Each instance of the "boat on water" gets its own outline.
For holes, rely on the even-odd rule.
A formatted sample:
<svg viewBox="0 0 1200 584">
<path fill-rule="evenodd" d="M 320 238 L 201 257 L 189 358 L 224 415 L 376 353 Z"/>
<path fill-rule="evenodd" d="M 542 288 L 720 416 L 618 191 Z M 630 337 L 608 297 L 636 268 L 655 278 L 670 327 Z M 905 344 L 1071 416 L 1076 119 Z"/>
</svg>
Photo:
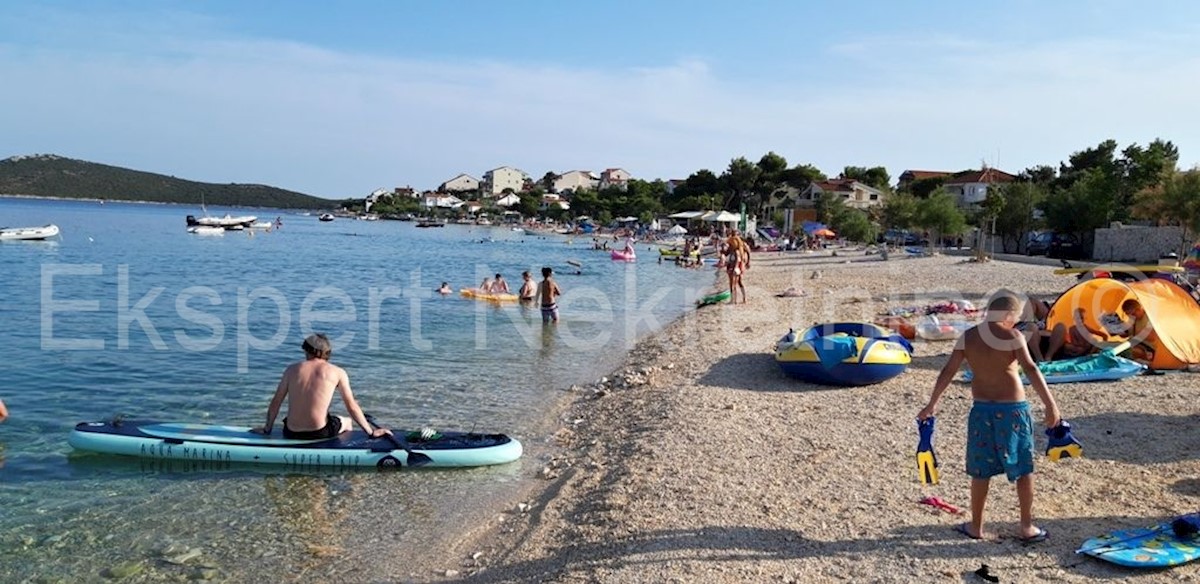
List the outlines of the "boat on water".
<svg viewBox="0 0 1200 584">
<path fill-rule="evenodd" d="M 186 219 L 188 227 L 199 226 L 205 226 L 226 228 L 237 227 L 248 227 L 257 221 L 257 216 L 232 216 L 228 213 L 222 217 L 213 217 L 206 214 L 204 217 L 197 217 L 193 215 L 187 215 Z"/>
<path fill-rule="evenodd" d="M 445 227 L 445 222 L 434 219 L 423 219 L 417 223 L 416 227 L 422 228 L 441 227 Z"/>
<path fill-rule="evenodd" d="M 43 240 L 57 236 L 61 233 L 59 227 L 53 224 L 37 227 L 11 227 L 0 228 L 0 240 L 13 241 L 23 240 L 30 241 Z"/>
<path fill-rule="evenodd" d="M 187 232 L 197 235 L 212 236 L 223 236 L 227 228 L 216 226 L 195 225 L 187 228 Z"/>
<path fill-rule="evenodd" d="M 319 221 L 326 222 L 330 222 L 335 220 L 335 216 L 329 213 L 324 213 L 318 216 Z"/>
<path fill-rule="evenodd" d="M 477 225 L 485 226 L 489 226 L 493 224 L 491 220 L 485 216 L 480 216 L 476 221 Z"/>
</svg>

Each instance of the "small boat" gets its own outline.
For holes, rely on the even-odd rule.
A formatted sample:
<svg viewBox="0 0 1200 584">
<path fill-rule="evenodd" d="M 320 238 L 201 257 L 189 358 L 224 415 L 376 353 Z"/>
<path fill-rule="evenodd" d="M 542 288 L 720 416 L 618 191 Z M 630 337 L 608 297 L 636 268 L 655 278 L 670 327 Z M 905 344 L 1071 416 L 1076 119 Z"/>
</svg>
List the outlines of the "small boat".
<svg viewBox="0 0 1200 584">
<path fill-rule="evenodd" d="M 911 361 L 912 346 L 902 337 L 872 323 L 831 323 L 813 326 L 797 336 L 792 330 L 776 344 L 776 361 L 786 375 L 799 379 L 823 385 L 858 386 L 875 384 L 892 378 L 904 372 Z"/>
<path fill-rule="evenodd" d="M 511 230 L 515 232 L 521 233 L 525 233 L 525 229 L 521 227 L 512 227 Z"/>
<path fill-rule="evenodd" d="M 446 222 L 433 219 L 427 219 L 425 220 L 421 220 L 417 223 L 416 227 L 423 228 L 444 227 Z"/>
<path fill-rule="evenodd" d="M 477 225 L 485 226 L 489 226 L 493 224 L 492 221 L 485 216 L 480 216 L 476 221 Z"/>
<path fill-rule="evenodd" d="M 324 222 L 330 222 L 335 220 L 335 216 L 329 213 L 324 213 L 318 216 L 318 220 Z"/>
<path fill-rule="evenodd" d="M 198 235 L 217 236 L 221 236 L 225 234 L 226 228 L 222 227 L 197 225 L 197 226 L 188 227 L 186 232 Z"/>
<path fill-rule="evenodd" d="M 274 228 L 276 225 L 269 221 L 258 221 L 248 226 L 252 229 L 258 229 L 265 230 Z"/>
<path fill-rule="evenodd" d="M 222 217 L 214 217 L 206 215 L 198 218 L 192 215 L 187 215 L 186 222 L 189 227 L 194 226 L 207 226 L 227 228 L 238 226 L 248 226 L 257 221 L 257 216 L 232 216 L 228 214 Z"/>
<path fill-rule="evenodd" d="M 636 255 L 633 250 L 612 250 L 610 255 L 613 260 L 622 261 L 636 261 Z"/>
<path fill-rule="evenodd" d="M 77 450 L 154 459 L 171 459 L 225 463 L 270 464 L 306 468 L 372 467 L 382 469 L 416 466 L 441 467 L 467 467 L 502 464 L 518 460 L 522 454 L 522 443 L 503 434 L 487 434 L 471 432 L 435 432 L 431 435 L 418 431 L 394 431 L 394 437 L 369 438 L 362 430 L 349 431 L 328 439 L 284 439 L 279 428 L 266 436 L 252 432 L 250 427 L 187 423 L 165 423 L 149 421 L 122 420 L 79 423 L 68 437 L 68 443 Z"/>
<path fill-rule="evenodd" d="M 0 228 L 0 240 L 11 241 L 25 240 L 29 241 L 38 240 L 43 240 L 60 235 L 60 228 L 53 224 L 49 224 L 41 227 L 30 227 Z"/>
</svg>

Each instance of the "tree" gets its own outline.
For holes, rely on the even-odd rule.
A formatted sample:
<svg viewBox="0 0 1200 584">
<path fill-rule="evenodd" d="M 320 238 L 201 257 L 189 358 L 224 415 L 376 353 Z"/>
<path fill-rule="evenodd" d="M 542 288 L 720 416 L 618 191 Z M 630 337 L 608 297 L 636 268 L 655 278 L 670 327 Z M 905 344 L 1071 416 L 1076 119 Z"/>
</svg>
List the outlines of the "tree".
<svg viewBox="0 0 1200 584">
<path fill-rule="evenodd" d="M 908 229 L 916 226 L 917 210 L 917 199 L 912 195 L 905 193 L 897 193 L 886 198 L 883 205 L 882 218 L 884 226 L 888 229 Z"/>
<path fill-rule="evenodd" d="M 1046 198 L 1042 205 L 1047 226 L 1055 231 L 1080 235 L 1084 239 L 1090 240 L 1091 233 L 1094 229 L 1107 226 L 1113 218 L 1117 203 L 1115 194 L 1119 179 L 1109 174 L 1102 168 L 1097 167 L 1078 173 L 1069 187 Z"/>
<path fill-rule="evenodd" d="M 739 157 L 731 160 L 727 171 L 720 177 L 724 192 L 728 195 L 722 206 L 723 209 L 736 211 L 753 191 L 761 171 L 758 166 L 750 162 L 744 157 Z"/>
<path fill-rule="evenodd" d="M 540 195 L 535 195 L 531 192 L 524 192 L 519 194 L 519 203 L 513 207 L 525 217 L 533 217 L 537 215 L 540 209 L 541 198 Z"/>
<path fill-rule="evenodd" d="M 878 189 L 890 189 L 890 177 L 885 167 L 879 166 L 869 168 L 854 166 L 845 166 L 841 177 L 845 178 L 857 180 L 862 183 Z"/>
<path fill-rule="evenodd" d="M 832 225 L 833 229 L 842 237 L 855 242 L 875 242 L 876 229 L 863 210 L 852 208 L 843 208 L 842 212 L 836 217 L 836 221 Z"/>
<path fill-rule="evenodd" d="M 818 199 L 815 203 L 815 208 L 817 216 L 817 220 L 832 226 L 836 223 L 842 214 L 846 211 L 846 207 L 843 198 L 835 193 L 827 191 L 823 191 Z"/>
<path fill-rule="evenodd" d="M 828 177 L 816 167 L 810 164 L 797 165 L 783 172 L 781 178 L 784 183 L 798 190 L 805 190 L 812 182 L 823 181 Z"/>
<path fill-rule="evenodd" d="M 941 189 L 947 177 L 937 176 L 933 177 L 924 178 L 913 181 L 908 187 L 909 192 L 914 196 L 921 199 L 927 198 L 931 194 Z"/>
<path fill-rule="evenodd" d="M 554 183 L 558 179 L 558 175 L 552 171 L 548 171 L 540 180 L 537 184 L 546 192 L 552 192 Z"/>
<path fill-rule="evenodd" d="M 1137 215 L 1145 218 L 1154 220 L 1160 224 L 1183 226 L 1184 232 L 1181 248 L 1186 249 L 1187 244 L 1200 232 L 1200 167 L 1194 167 L 1188 171 L 1168 173 L 1159 185 L 1145 189 L 1138 193 L 1135 209 Z"/>
<path fill-rule="evenodd" d="M 1001 236 L 1003 249 L 1007 251 L 1011 249 L 1019 253 L 1024 252 L 1028 234 L 1036 228 L 1037 222 L 1034 218 L 1034 212 L 1046 197 L 1046 185 L 1027 181 L 1019 181 L 992 187 L 1004 201 L 996 216 L 995 228 L 997 235 Z"/>
<path fill-rule="evenodd" d="M 918 225 L 933 232 L 935 237 L 931 238 L 931 242 L 943 236 L 962 234 L 966 226 L 966 221 L 962 211 L 958 208 L 954 198 L 951 194 L 943 190 L 933 194 L 927 198 L 917 203 L 917 214 L 916 221 Z"/>
</svg>

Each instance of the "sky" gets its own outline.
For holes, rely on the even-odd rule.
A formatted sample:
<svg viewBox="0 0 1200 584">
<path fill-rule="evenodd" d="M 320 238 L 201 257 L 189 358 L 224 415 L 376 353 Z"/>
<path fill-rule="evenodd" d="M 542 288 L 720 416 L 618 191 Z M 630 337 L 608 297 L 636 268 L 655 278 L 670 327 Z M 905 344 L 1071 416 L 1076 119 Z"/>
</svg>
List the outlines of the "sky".
<svg viewBox="0 0 1200 584">
<path fill-rule="evenodd" d="M 1178 145 L 1184 168 L 1200 162 L 1200 36 L 1200 2 L 1090 0 L 979 2 L 943 1 L 692 1 L 476 0 L 438 1 L 177 0 L 69 2 L 0 3 L 0 155 L 53 154 L 207 182 L 267 184 L 327 198 L 361 197 L 380 187 L 433 188 L 462 172 L 478 178 L 489 169 L 514 165 L 537 179 L 549 171 L 627 169 L 636 179 L 681 179 L 702 168 L 721 173 L 739 155 L 754 161 L 771 151 L 834 176 L 846 166 L 885 166 L 894 179 L 906 169 L 955 171 L 988 165 L 1015 173 L 1034 165 L 1052 164 L 1111 137 L 1123 147 L 1163 138 Z"/>
</svg>

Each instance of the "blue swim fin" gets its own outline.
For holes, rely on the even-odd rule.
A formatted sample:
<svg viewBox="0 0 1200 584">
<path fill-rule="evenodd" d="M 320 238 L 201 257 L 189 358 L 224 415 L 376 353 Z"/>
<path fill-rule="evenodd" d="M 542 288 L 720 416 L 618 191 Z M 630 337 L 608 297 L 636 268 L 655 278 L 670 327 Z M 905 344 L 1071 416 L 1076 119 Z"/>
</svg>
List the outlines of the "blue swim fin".
<svg viewBox="0 0 1200 584">
<path fill-rule="evenodd" d="M 931 416 L 922 421 L 918 421 L 919 441 L 916 456 L 919 480 L 923 484 L 938 484 L 938 464 L 933 447 L 933 436 L 935 425 L 935 418 Z"/>
<path fill-rule="evenodd" d="M 1063 458 L 1077 458 L 1082 456 L 1082 444 L 1072 435 L 1071 426 L 1067 421 L 1061 421 L 1058 425 L 1045 431 L 1048 438 L 1048 444 L 1046 450 L 1046 454 L 1051 461 L 1057 461 Z"/>
</svg>

